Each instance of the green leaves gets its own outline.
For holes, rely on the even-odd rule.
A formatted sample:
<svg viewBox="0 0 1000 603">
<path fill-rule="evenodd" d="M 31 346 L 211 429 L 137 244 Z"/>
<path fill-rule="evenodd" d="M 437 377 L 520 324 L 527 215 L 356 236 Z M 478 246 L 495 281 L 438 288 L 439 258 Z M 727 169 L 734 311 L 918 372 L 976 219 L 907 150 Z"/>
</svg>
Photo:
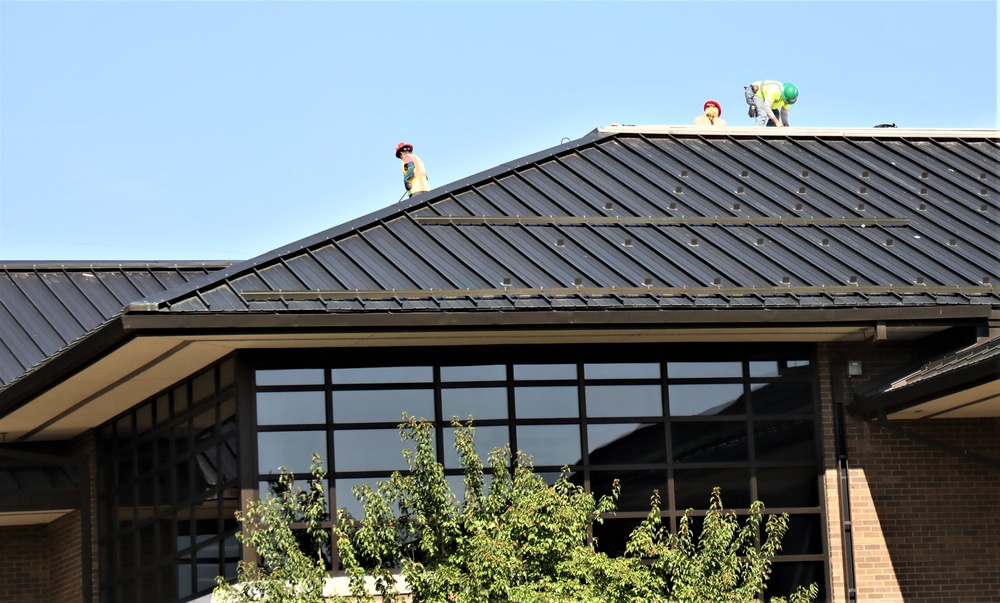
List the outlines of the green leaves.
<svg viewBox="0 0 1000 603">
<path fill-rule="evenodd" d="M 326 474 L 317 454 L 312 456 L 312 477 L 304 491 L 295 485 L 293 476 L 282 468 L 280 477 L 272 486 L 272 494 L 266 499 L 249 503 L 245 513 L 235 513 L 242 527 L 237 536 L 239 540 L 256 551 L 260 558 L 260 564 L 239 562 L 237 582 L 229 585 L 222 577 L 218 577 L 215 592 L 217 600 L 235 603 L 267 601 L 271 603 L 324 603 L 323 592 L 328 568 L 324 553 L 330 536 L 322 524 L 329 519 L 323 483 Z"/>
<path fill-rule="evenodd" d="M 399 434 L 416 446 L 404 452 L 409 469 L 373 486 L 366 485 L 353 489 L 365 512 L 360 521 L 341 508 L 335 526 L 341 565 L 350 578 L 352 596 L 326 598 L 327 602 L 374 603 L 377 594 L 386 603 L 447 603 L 758 603 L 788 524 L 787 514 L 765 516 L 763 503 L 755 502 L 742 524 L 734 512 L 724 510 L 719 488 L 712 491 L 707 512 L 697 515 L 689 508 L 673 533 L 662 523 L 659 493 L 653 492 L 648 516 L 631 534 L 623 557 L 609 558 L 588 535 L 593 524 L 614 513 L 621 486 L 615 481 L 611 495 L 596 498 L 571 480 L 568 467 L 551 487 L 533 471 L 531 458 L 506 447 L 492 451 L 488 458 L 490 481 L 475 447 L 471 417 L 465 424 L 453 419 L 455 445 L 464 473 L 464 497 L 461 503 L 449 487 L 442 464 L 437 461 L 431 423 L 404 416 Z M 216 592 L 231 601 L 321 601 L 326 569 L 322 553 L 327 513 L 321 484 L 325 474 L 314 456 L 313 477 L 306 493 L 295 489 L 290 476 L 282 474 L 275 497 L 248 506 L 239 538 L 259 552 L 263 565 L 241 564 L 238 585 L 220 583 Z M 814 584 L 771 603 L 809 603 L 818 593 Z M 395 572 L 405 576 L 411 592 L 398 593 Z M 298 537 L 289 525 L 305 525 Z"/>
</svg>

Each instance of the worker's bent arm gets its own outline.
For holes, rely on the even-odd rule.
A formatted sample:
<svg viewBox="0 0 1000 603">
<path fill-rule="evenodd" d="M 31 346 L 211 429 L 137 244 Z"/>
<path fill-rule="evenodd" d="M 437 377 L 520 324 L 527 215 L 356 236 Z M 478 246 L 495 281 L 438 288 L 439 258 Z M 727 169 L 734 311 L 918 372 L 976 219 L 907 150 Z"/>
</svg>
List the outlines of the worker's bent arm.
<svg viewBox="0 0 1000 603">
<path fill-rule="evenodd" d="M 789 126 L 788 116 L 789 112 L 787 106 L 782 107 L 780 111 L 781 121 L 785 127 Z"/>
</svg>

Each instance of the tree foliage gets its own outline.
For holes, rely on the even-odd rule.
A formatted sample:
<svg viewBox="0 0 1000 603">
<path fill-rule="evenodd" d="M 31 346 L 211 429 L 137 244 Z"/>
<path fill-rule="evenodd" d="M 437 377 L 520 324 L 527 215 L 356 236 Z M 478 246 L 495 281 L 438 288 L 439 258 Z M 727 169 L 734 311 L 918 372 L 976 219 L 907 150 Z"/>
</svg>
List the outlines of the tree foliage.
<svg viewBox="0 0 1000 603">
<path fill-rule="evenodd" d="M 619 490 L 616 481 L 612 495 L 596 498 L 571 482 L 567 468 L 552 487 L 532 471 L 531 458 L 502 447 L 488 456 L 493 479 L 486 485 L 484 466 L 474 447 L 474 427 L 455 422 L 455 444 L 464 472 L 464 497 L 461 504 L 449 487 L 442 464 L 437 462 L 430 423 L 406 417 L 399 430 L 403 439 L 414 442 L 416 449 L 403 451 L 410 470 L 393 474 L 386 482 L 354 488 L 365 514 L 360 521 L 341 509 L 336 529 L 342 566 L 350 577 L 352 596 L 338 601 L 373 602 L 375 594 L 366 589 L 366 579 L 374 578 L 375 592 L 387 603 L 409 600 L 396 591 L 395 570 L 403 573 L 416 603 L 666 603 L 757 602 L 763 590 L 788 522 L 787 514 L 764 516 L 764 505 L 756 501 L 742 527 L 735 513 L 724 511 L 719 490 L 714 489 L 699 539 L 695 537 L 693 510 L 688 510 L 674 535 L 661 524 L 658 494 L 653 495 L 649 517 L 631 533 L 624 557 L 608 557 L 587 531 L 614 509 Z M 816 597 L 816 585 L 801 587 L 786 600 L 790 603 L 806 603 Z"/>
<path fill-rule="evenodd" d="M 230 584 L 222 577 L 218 577 L 215 592 L 216 600 L 231 603 L 267 602 L 272 603 L 324 603 L 323 591 L 328 573 L 329 565 L 324 553 L 329 543 L 329 532 L 322 524 L 329 519 L 323 482 L 326 475 L 318 455 L 312 456 L 311 477 L 305 490 L 294 484 L 294 477 L 283 468 L 270 496 L 263 500 L 249 502 L 245 513 L 237 512 L 235 517 L 242 526 L 236 537 L 245 545 L 254 549 L 260 558 L 260 563 L 239 561 L 237 582 Z"/>
</svg>

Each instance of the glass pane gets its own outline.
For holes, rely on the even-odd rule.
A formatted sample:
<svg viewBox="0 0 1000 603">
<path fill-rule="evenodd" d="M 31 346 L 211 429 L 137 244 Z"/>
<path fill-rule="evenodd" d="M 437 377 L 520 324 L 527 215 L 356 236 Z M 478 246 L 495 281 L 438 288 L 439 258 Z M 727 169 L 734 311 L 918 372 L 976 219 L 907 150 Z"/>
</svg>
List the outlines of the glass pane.
<svg viewBox="0 0 1000 603">
<path fill-rule="evenodd" d="M 192 396 L 194 403 L 200 402 L 214 395 L 216 390 L 215 381 L 215 374 L 214 370 L 210 370 L 194 378 L 192 382 Z"/>
<path fill-rule="evenodd" d="M 235 399 L 230 397 L 219 404 L 221 432 L 224 434 L 236 430 L 236 403 Z"/>
<path fill-rule="evenodd" d="M 186 384 L 179 386 L 172 391 L 173 397 L 173 406 L 174 414 L 177 415 L 182 414 L 189 406 L 189 398 Z M 121 433 L 119 430 L 119 438 Z"/>
<path fill-rule="evenodd" d="M 830 601 L 826 590 L 825 567 L 823 562 L 808 562 L 786 563 L 775 562 L 772 566 L 772 573 L 767 582 L 764 594 L 765 600 L 769 600 L 773 597 L 780 596 L 787 597 L 800 586 L 806 586 L 816 582 L 819 591 L 817 601 Z"/>
<path fill-rule="evenodd" d="M 721 487 L 721 499 L 725 509 L 748 508 L 751 502 L 749 474 L 747 470 L 737 469 L 700 469 L 679 469 L 674 472 L 674 487 L 678 510 L 684 510 L 688 508 L 701 509 L 708 509 L 713 487 Z"/>
<path fill-rule="evenodd" d="M 506 387 L 494 387 L 490 388 L 472 388 L 442 389 L 442 419 L 447 421 L 456 416 L 461 420 L 465 420 L 471 415 L 475 420 L 506 419 L 508 415 L 507 392 Z"/>
<path fill-rule="evenodd" d="M 661 497 L 661 505 L 665 507 L 666 501 L 667 472 L 663 470 L 633 470 L 629 471 L 591 471 L 591 490 L 596 496 L 609 495 L 612 491 L 613 480 L 618 479 L 620 484 L 620 497 L 617 504 L 618 511 L 625 512 L 648 512 L 650 508 L 650 500 L 654 490 L 659 490 Z"/>
<path fill-rule="evenodd" d="M 798 507 L 814 507 L 819 505 L 819 491 L 817 470 L 812 468 L 781 467 L 783 468 L 761 468 L 757 470 L 757 497 L 769 507 L 779 508 Z"/>
<path fill-rule="evenodd" d="M 311 463 L 311 454 L 316 453 L 320 454 L 325 466 L 329 466 L 326 460 L 326 433 L 322 431 L 282 431 L 280 432 L 262 432 L 258 434 L 258 465 L 260 474 L 277 473 L 280 466 L 285 466 L 289 472 L 299 473 L 308 473 Z"/>
<path fill-rule="evenodd" d="M 235 361 L 231 359 L 220 364 L 218 368 L 219 372 L 220 389 L 225 389 L 234 384 L 235 382 Z"/>
<path fill-rule="evenodd" d="M 136 435 L 141 435 L 149 431 L 154 426 L 153 415 L 153 408 L 152 404 L 146 404 L 136 409 Z"/>
<path fill-rule="evenodd" d="M 813 409 L 812 386 L 808 383 L 780 382 L 782 383 L 756 384 L 751 386 L 754 413 L 758 415 L 769 414 L 811 414 Z"/>
<path fill-rule="evenodd" d="M 603 524 L 593 523 L 593 534 L 597 551 L 602 552 L 614 557 L 624 556 L 626 543 L 633 530 L 641 523 L 642 519 L 624 519 L 611 518 L 603 520 Z"/>
<path fill-rule="evenodd" d="M 450 475 L 445 477 L 451 492 L 454 494 L 459 505 L 463 505 L 466 499 L 465 494 L 465 490 L 464 475 Z M 483 476 L 484 482 L 483 495 L 488 494 L 489 486 L 492 480 L 492 474 L 487 474 Z"/>
<path fill-rule="evenodd" d="M 262 425 L 287 424 L 321 424 L 326 422 L 325 406 L 325 394 L 321 391 L 299 391 L 295 392 L 257 392 L 257 424 Z"/>
<path fill-rule="evenodd" d="M 506 380 L 506 365 L 484 365 L 480 366 L 441 366 L 441 382 L 466 382 L 489 381 L 502 381 Z"/>
<path fill-rule="evenodd" d="M 578 388 L 574 386 L 556 386 L 548 387 L 541 386 L 537 387 L 515 387 L 515 410 L 517 418 L 577 418 L 579 414 Z"/>
<path fill-rule="evenodd" d="M 744 421 L 720 421 L 690 422 L 686 421 L 671 423 L 671 432 L 674 463 L 704 462 L 745 462 L 749 460 L 749 455 L 747 435 L 748 423 Z"/>
<path fill-rule="evenodd" d="M 757 461 L 795 461 L 808 462 L 816 459 L 816 450 L 812 420 L 800 421 L 754 421 L 754 444 Z"/>
<path fill-rule="evenodd" d="M 589 459 L 591 464 L 616 465 L 621 464 L 662 463 L 666 462 L 666 447 L 664 426 L 660 424 L 647 424 L 630 423 L 626 424 L 588 424 L 588 445 L 590 454 Z"/>
<path fill-rule="evenodd" d="M 669 362 L 667 372 L 669 379 L 686 378 L 742 378 L 742 362 Z"/>
<path fill-rule="evenodd" d="M 269 370 L 256 370 L 256 383 L 261 386 L 276 385 L 324 385 L 324 369 L 316 368 L 314 369 L 291 369 Z"/>
<path fill-rule="evenodd" d="M 192 594 L 192 580 L 194 572 L 193 565 L 193 558 L 189 555 L 183 557 L 178 561 L 177 574 L 177 593 L 180 598 L 186 598 Z M 123 600 L 133 600 L 131 599 L 120 599 Z"/>
<path fill-rule="evenodd" d="M 513 370 L 515 380 L 554 380 L 577 379 L 577 366 L 574 364 L 527 364 L 523 365 L 514 365 Z"/>
<path fill-rule="evenodd" d="M 535 466 L 556 466 L 581 464 L 581 449 L 579 425 L 519 425 L 517 429 L 518 448 L 527 454 L 533 456 L 533 462 Z"/>
<path fill-rule="evenodd" d="M 585 364 L 584 369 L 585 379 L 660 379 L 660 363 L 603 363 L 601 364 Z"/>
<path fill-rule="evenodd" d="M 358 478 L 353 478 L 339 479 L 335 480 L 336 493 L 336 509 L 345 509 L 356 519 L 360 519 L 364 517 L 363 508 L 362 504 L 354 494 L 352 488 L 359 485 L 366 483 L 370 484 L 373 489 L 377 490 L 377 483 L 380 481 L 386 481 L 390 478 L 386 477 Z"/>
<path fill-rule="evenodd" d="M 594 386 L 586 385 L 587 415 L 593 417 L 663 416 L 663 407 L 660 385 L 636 385 Z"/>
<path fill-rule="evenodd" d="M 781 360 L 777 361 L 750 361 L 750 376 L 753 378 L 775 378 L 780 377 L 803 378 L 808 378 L 811 373 L 809 368 L 810 364 L 808 360 L 786 361 Z"/>
<path fill-rule="evenodd" d="M 486 426 L 475 428 L 474 442 L 476 450 L 484 466 L 489 467 L 488 456 L 493 449 L 502 447 L 509 443 L 509 430 L 507 426 Z M 444 428 L 445 446 L 445 468 L 460 468 L 460 462 L 458 454 L 454 447 L 454 428 Z"/>
<path fill-rule="evenodd" d="M 414 448 L 413 442 L 402 443 L 397 429 L 363 429 L 361 430 L 338 430 L 334 436 L 335 459 L 336 471 L 388 471 L 408 468 L 402 453 L 403 448 Z"/>
<path fill-rule="evenodd" d="M 746 412 L 746 407 L 742 384 L 692 384 L 690 385 L 672 385 L 668 388 L 670 412 L 671 416 L 696 416 L 742 414 Z"/>
<path fill-rule="evenodd" d="M 820 516 L 816 514 L 790 514 L 789 518 L 788 529 L 782 541 L 782 549 L 778 555 L 796 555 L 823 554 L 823 549 Z"/>
<path fill-rule="evenodd" d="M 400 367 L 381 367 L 347 368 L 332 369 L 331 372 L 333 384 L 378 384 L 401 383 L 428 383 L 433 381 L 433 367 L 412 367 L 402 366 Z"/>
<path fill-rule="evenodd" d="M 433 390 L 353 390 L 333 392 L 333 419 L 335 424 L 356 423 L 386 422 L 401 423 L 403 413 L 420 418 L 434 419 L 434 407 Z"/>
</svg>

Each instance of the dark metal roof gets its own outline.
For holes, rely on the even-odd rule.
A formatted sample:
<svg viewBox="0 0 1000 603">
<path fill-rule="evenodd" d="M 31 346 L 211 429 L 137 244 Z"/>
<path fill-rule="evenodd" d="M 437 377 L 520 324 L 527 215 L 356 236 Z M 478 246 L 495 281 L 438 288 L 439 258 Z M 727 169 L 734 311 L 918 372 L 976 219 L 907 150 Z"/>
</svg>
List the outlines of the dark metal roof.
<svg viewBox="0 0 1000 603">
<path fill-rule="evenodd" d="M 805 129 L 612 127 L 599 129 L 578 140 L 510 162 L 243 262 L 38 265 L 7 263 L 0 278 L 0 306 L 4 326 L 0 344 L 0 390 L 72 344 L 97 340 L 83 336 L 119 314 L 259 314 L 542 311 L 828 309 L 1000 307 L 1000 198 L 997 131 L 864 130 Z"/>
<path fill-rule="evenodd" d="M 586 309 L 779 308 L 966 305 L 1000 305 L 1000 206 L 996 132 L 837 130 L 775 132 L 749 128 L 708 131 L 688 128 L 623 128 L 600 129 L 581 139 L 483 173 L 314 236 L 192 283 L 189 289 L 155 295 L 130 309 L 173 313 L 455 311 Z"/>
<path fill-rule="evenodd" d="M 117 315 L 131 302 L 178 286 L 232 264 L 228 262 L 9 262 L 0 264 L 0 316 L 3 326 L 0 341 L 0 386 L 6 385 L 30 369 Z"/>
</svg>

